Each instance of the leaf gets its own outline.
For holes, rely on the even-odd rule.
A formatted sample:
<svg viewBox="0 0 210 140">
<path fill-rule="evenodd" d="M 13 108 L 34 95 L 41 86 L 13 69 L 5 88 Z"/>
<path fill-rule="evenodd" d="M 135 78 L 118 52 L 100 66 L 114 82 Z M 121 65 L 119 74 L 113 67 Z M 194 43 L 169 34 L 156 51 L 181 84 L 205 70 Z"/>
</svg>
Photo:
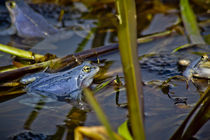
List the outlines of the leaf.
<svg viewBox="0 0 210 140">
<path fill-rule="evenodd" d="M 78 140 L 83 140 L 87 137 L 88 139 L 95 140 L 109 140 L 109 138 L 106 130 L 105 127 L 101 126 L 88 126 L 90 127 L 84 126 L 81 126 L 77 127 L 74 131 L 74 135 L 75 133 L 74 137 L 76 137 L 73 139 Z M 119 140 L 123 140 L 120 136 L 114 133 L 116 139 Z"/>
<path fill-rule="evenodd" d="M 181 0 L 180 3 L 180 7 L 182 19 L 187 33 L 192 44 L 206 44 L 201 35 L 200 34 L 200 30 L 199 30 L 195 15 L 194 14 L 192 8 L 191 8 L 188 0 Z"/>
<path fill-rule="evenodd" d="M 185 44 L 183 45 L 182 45 L 176 48 L 171 52 L 174 53 L 180 50 L 194 46 L 194 44 Z"/>
<path fill-rule="evenodd" d="M 209 106 L 210 100 L 209 101 L 210 95 L 210 87 L 208 87 L 201 98 L 199 100 L 191 111 L 179 127 L 176 131 L 171 137 L 170 140 L 179 140 L 181 139 L 184 132 L 185 128 L 189 122 L 191 118 L 197 110 L 201 104 L 206 100 L 204 99 L 208 99 L 208 104 Z M 201 119 L 199 118 L 197 118 L 193 120 L 197 120 L 194 122 L 192 120 L 192 123 L 196 123 L 198 119 Z M 209 117 L 209 111 L 207 110 L 207 117 Z M 200 114 L 198 113 L 194 118 L 198 115 Z M 207 109 L 210 109 L 209 108 L 207 105 Z M 200 111 L 201 110 L 197 111 L 200 112 Z M 186 132 L 185 135 L 186 137 Z"/>
<path fill-rule="evenodd" d="M 199 130 L 210 118 L 210 88 L 208 88 L 206 92 L 205 90 L 207 97 L 206 95 L 205 100 L 203 104 L 196 115 L 195 116 L 189 125 L 186 129 L 185 133 L 183 135 L 182 140 L 189 139 L 199 131 Z"/>
<path fill-rule="evenodd" d="M 128 123 L 127 119 L 125 122 L 118 127 L 118 132 L 121 136 L 127 140 L 133 140 L 133 139 L 129 131 L 127 123 Z"/>
</svg>

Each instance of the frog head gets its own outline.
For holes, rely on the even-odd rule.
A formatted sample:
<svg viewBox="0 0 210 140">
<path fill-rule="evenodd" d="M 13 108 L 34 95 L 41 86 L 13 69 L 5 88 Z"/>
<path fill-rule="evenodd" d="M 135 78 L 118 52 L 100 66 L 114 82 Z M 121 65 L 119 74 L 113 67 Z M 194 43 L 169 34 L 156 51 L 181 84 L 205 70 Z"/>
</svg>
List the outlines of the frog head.
<svg viewBox="0 0 210 140">
<path fill-rule="evenodd" d="M 91 62 L 84 62 L 82 65 L 78 66 L 79 74 L 78 72 L 77 82 L 77 86 L 80 87 L 87 87 L 92 83 L 93 79 L 93 78 L 99 70 L 99 67 L 90 63 Z"/>
<path fill-rule="evenodd" d="M 200 60 L 200 61 L 196 66 L 194 69 L 193 77 L 199 78 L 210 79 L 210 59 L 209 61 L 208 55 L 203 55 Z"/>
<path fill-rule="evenodd" d="M 12 22 L 14 25 L 17 15 L 21 14 L 21 12 L 22 12 L 20 7 L 18 5 L 15 0 L 8 0 L 10 1 L 6 1 L 6 6 L 9 11 Z"/>
<path fill-rule="evenodd" d="M 186 78 L 187 76 L 187 79 L 190 79 L 194 77 L 208 79 L 210 78 L 210 61 L 208 57 L 208 55 L 204 55 L 200 57 L 191 63 L 184 72 L 183 74 Z"/>
</svg>

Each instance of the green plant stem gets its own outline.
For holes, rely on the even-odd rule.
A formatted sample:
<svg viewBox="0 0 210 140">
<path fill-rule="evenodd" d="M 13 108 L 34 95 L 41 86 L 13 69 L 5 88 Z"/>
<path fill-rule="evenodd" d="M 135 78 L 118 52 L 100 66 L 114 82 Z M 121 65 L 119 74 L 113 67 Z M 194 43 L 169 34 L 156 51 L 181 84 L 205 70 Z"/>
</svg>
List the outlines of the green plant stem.
<svg viewBox="0 0 210 140">
<path fill-rule="evenodd" d="M 26 92 L 22 90 L 17 90 L 15 91 L 8 91 L 0 92 L 0 97 L 5 96 L 9 96 L 16 95 L 20 94 L 18 95 L 23 94 Z"/>
<path fill-rule="evenodd" d="M 198 112 L 189 125 L 186 130 L 184 134 L 183 135 L 182 140 L 184 140 L 192 138 L 192 136 L 196 134 L 199 130 L 210 118 L 210 91 L 208 88 L 208 97 L 204 102 L 203 107 L 202 105 Z"/>
<path fill-rule="evenodd" d="M 183 22 L 187 33 L 192 44 L 206 44 L 201 35 L 200 34 L 200 30 L 199 30 L 195 15 L 194 14 L 192 8 L 191 8 L 188 0 L 182 0 L 180 1 L 180 5 L 182 20 Z"/>
<path fill-rule="evenodd" d="M 31 59 L 37 61 L 43 58 L 44 56 L 39 54 L 35 54 L 32 52 L 23 50 L 13 47 L 1 44 L 0 45 L 0 51 L 11 54 L 12 55 L 13 55 L 24 58 L 29 59 Z"/>
<path fill-rule="evenodd" d="M 210 96 L 209 95 L 210 87 L 208 87 L 203 95 L 199 100 L 191 111 L 180 126 L 172 136 L 170 139 L 171 140 L 179 140 L 181 137 L 184 131 L 185 127 L 189 121 L 192 116 L 193 116 L 195 112 L 206 98 Z"/>
<path fill-rule="evenodd" d="M 161 37 L 163 37 L 169 35 L 174 31 L 171 30 L 167 30 L 165 31 L 153 34 L 148 36 L 142 37 L 137 39 L 137 43 L 146 43 L 152 41 Z"/>
<path fill-rule="evenodd" d="M 107 118 L 106 117 L 99 104 L 94 97 L 92 92 L 87 88 L 84 88 L 84 92 L 86 96 L 86 98 L 89 103 L 95 111 L 97 116 L 100 121 L 105 127 L 111 140 L 116 140 L 115 135 L 114 137 L 114 132 L 113 132 L 111 127 L 109 123 Z"/>
<path fill-rule="evenodd" d="M 126 87 L 128 103 L 128 107 L 133 137 L 136 140 L 144 140 L 145 138 L 143 120 L 143 95 L 141 81 L 140 70 L 139 66 L 137 53 L 136 32 L 136 14 L 135 1 L 133 0 L 116 0 L 116 4 L 119 15 L 118 14 L 119 23 L 118 30 L 119 46 L 124 75 L 125 75 Z"/>
</svg>

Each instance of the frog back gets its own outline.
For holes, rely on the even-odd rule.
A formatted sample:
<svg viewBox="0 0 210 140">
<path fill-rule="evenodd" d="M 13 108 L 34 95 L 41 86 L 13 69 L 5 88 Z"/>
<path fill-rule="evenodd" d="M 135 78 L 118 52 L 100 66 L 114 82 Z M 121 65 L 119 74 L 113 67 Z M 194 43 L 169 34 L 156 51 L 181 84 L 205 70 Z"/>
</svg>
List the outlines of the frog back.
<svg viewBox="0 0 210 140">
<path fill-rule="evenodd" d="M 70 95 L 79 90 L 80 90 L 80 87 L 78 87 L 77 80 L 74 76 L 60 76 L 64 73 L 59 73 L 55 75 L 53 75 L 52 73 L 50 77 L 46 77 L 36 82 L 34 82 L 28 85 L 27 88 L 29 93 L 34 93 L 34 92 L 44 96 L 56 98 L 59 97 L 65 97 L 69 96 L 73 97 Z"/>
</svg>

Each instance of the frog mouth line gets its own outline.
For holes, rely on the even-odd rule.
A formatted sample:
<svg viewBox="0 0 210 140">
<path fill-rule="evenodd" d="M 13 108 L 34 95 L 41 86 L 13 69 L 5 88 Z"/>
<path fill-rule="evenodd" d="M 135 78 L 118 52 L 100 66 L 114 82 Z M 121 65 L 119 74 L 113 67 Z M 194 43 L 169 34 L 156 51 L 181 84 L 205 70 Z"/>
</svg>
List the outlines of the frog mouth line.
<svg viewBox="0 0 210 140">
<path fill-rule="evenodd" d="M 92 84 L 93 78 L 99 71 L 99 67 L 95 66 L 94 68 L 93 66 L 94 71 L 89 73 L 88 77 L 87 77 L 83 80 L 81 84 L 83 86 L 81 87 L 86 87 L 90 86 L 91 82 Z"/>
</svg>

